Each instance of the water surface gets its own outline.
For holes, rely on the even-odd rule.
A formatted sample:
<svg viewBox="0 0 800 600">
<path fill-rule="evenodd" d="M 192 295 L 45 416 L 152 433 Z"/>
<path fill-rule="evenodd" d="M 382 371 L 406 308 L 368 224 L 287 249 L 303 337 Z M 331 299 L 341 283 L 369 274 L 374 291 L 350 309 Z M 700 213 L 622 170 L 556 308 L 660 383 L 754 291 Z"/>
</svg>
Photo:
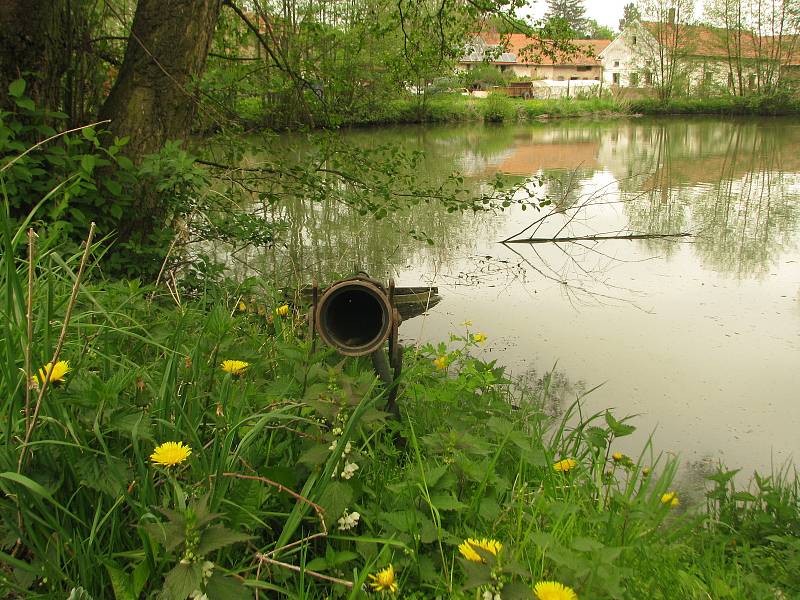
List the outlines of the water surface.
<svg viewBox="0 0 800 600">
<path fill-rule="evenodd" d="M 362 269 L 377 277 L 394 277 L 399 285 L 436 284 L 445 300 L 426 315 L 404 323 L 400 333 L 409 340 L 438 341 L 464 329 L 464 320 L 490 337 L 482 352 L 533 383 L 552 370 L 554 387 L 565 401 L 601 383 L 585 400 L 586 411 L 613 407 L 618 415 L 637 414 L 638 435 L 619 446 L 634 453 L 654 430 L 657 449 L 679 452 L 683 463 L 703 470 L 721 460 L 731 466 L 766 471 L 800 452 L 800 121 L 784 119 L 633 119 L 539 123 L 522 126 L 405 127 L 344 133 L 350 143 L 366 147 L 386 141 L 426 152 L 418 177 L 433 181 L 457 170 L 477 191 L 499 172 L 530 183 L 530 189 L 554 202 L 539 213 L 514 209 L 495 215 L 451 214 L 432 204 L 374 222 L 333 204 L 296 201 L 275 214 L 289 223 L 287 243 L 264 254 L 246 254 L 240 260 L 288 280 L 326 280 Z M 535 231 L 536 237 L 603 235 L 630 232 L 656 234 L 690 232 L 691 238 L 569 242 L 531 245 L 498 243 L 553 211 Z M 412 229 L 431 238 L 434 246 L 408 239 Z"/>
</svg>

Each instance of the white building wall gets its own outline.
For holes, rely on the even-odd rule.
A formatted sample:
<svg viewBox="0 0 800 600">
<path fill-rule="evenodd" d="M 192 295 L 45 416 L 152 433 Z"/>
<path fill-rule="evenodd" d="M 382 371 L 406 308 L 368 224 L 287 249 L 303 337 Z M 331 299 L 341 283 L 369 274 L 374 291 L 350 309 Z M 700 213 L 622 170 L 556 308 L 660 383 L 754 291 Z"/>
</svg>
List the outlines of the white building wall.
<svg viewBox="0 0 800 600">
<path fill-rule="evenodd" d="M 655 42 L 647 31 L 640 27 L 628 27 L 604 50 L 599 54 L 603 68 L 603 83 L 610 85 L 615 84 L 622 87 L 639 86 L 645 86 L 644 78 L 645 66 L 644 54 L 651 50 Z"/>
</svg>

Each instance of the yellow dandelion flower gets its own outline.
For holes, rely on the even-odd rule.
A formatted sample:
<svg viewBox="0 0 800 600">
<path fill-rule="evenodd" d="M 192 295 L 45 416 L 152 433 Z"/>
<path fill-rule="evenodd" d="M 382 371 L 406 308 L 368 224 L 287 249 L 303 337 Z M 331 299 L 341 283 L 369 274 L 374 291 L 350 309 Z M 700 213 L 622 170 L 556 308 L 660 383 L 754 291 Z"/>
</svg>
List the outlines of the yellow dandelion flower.
<svg viewBox="0 0 800 600">
<path fill-rule="evenodd" d="M 221 363 L 222 370 L 235 376 L 242 376 L 249 366 L 248 362 L 236 360 L 226 360 Z"/>
<path fill-rule="evenodd" d="M 666 504 L 672 507 L 677 507 L 680 503 L 676 492 L 672 491 L 662 495 L 661 499 L 661 503 Z"/>
<path fill-rule="evenodd" d="M 647 476 L 651 473 L 651 469 L 648 467 L 644 467 L 641 471 L 643 476 Z"/>
<path fill-rule="evenodd" d="M 276 314 L 282 317 L 285 317 L 289 315 L 290 310 L 288 305 L 284 304 L 277 308 L 275 311 Z"/>
<path fill-rule="evenodd" d="M 448 365 L 448 355 L 442 355 L 432 361 L 434 365 L 435 365 L 437 369 L 442 370 L 446 369 Z"/>
<path fill-rule="evenodd" d="M 240 312 L 244 312 L 247 310 L 247 306 L 246 305 L 243 301 L 239 301 L 238 306 L 239 313 Z"/>
<path fill-rule="evenodd" d="M 567 472 L 571 470 L 576 467 L 578 463 L 575 459 L 571 458 L 567 458 L 559 461 L 553 464 L 553 469 L 558 472 Z"/>
<path fill-rule="evenodd" d="M 539 600 L 579 600 L 573 589 L 558 582 L 550 581 L 543 581 L 537 583 L 534 588 L 535 597 Z"/>
<path fill-rule="evenodd" d="M 468 560 L 475 562 L 485 562 L 484 558 L 474 549 L 479 548 L 495 556 L 502 550 L 502 545 L 498 540 L 484 538 L 480 540 L 469 538 L 458 546 L 459 552 Z"/>
<path fill-rule="evenodd" d="M 32 380 L 37 386 L 46 380 L 48 372 L 50 372 L 50 383 L 59 383 L 63 382 L 65 376 L 70 370 L 69 365 L 69 361 L 57 361 L 54 367 L 52 362 L 49 362 L 39 370 L 37 375 L 33 375 Z M 52 373 L 50 371 L 52 367 Z"/>
<path fill-rule="evenodd" d="M 180 464 L 186 460 L 192 452 L 191 448 L 181 442 L 165 442 L 155 448 L 149 459 L 154 463 L 168 467 Z"/>
<path fill-rule="evenodd" d="M 624 460 L 625 456 L 624 454 L 619 452 L 616 452 L 612 454 L 612 459 L 616 462 L 620 462 Z"/>
<path fill-rule="evenodd" d="M 371 574 L 368 576 L 371 581 L 370 585 L 375 592 L 385 592 L 396 593 L 399 588 L 395 578 L 395 573 L 392 565 L 390 565 L 376 574 Z"/>
<path fill-rule="evenodd" d="M 471 327 L 473 324 L 474 323 L 470 320 L 465 320 L 461 325 L 465 327 Z"/>
<path fill-rule="evenodd" d="M 477 333 L 472 336 L 473 341 L 477 343 L 484 343 L 488 338 L 485 334 L 481 333 Z"/>
</svg>

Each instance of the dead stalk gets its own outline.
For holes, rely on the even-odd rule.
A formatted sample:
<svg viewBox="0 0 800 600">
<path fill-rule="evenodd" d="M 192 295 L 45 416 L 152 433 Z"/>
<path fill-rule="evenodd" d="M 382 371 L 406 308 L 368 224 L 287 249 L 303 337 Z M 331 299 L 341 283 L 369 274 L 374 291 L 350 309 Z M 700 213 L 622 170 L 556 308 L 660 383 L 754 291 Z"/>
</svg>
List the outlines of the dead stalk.
<svg viewBox="0 0 800 600">
<path fill-rule="evenodd" d="M 28 277 L 27 300 L 26 312 L 27 328 L 27 335 L 25 349 L 25 360 L 26 394 L 24 411 L 25 425 L 26 431 L 29 425 L 31 390 L 31 380 L 32 376 L 31 367 L 31 351 L 33 332 L 32 308 L 33 302 L 34 264 L 34 259 L 36 251 L 36 245 L 35 243 L 36 235 L 31 227 L 28 231 Z"/>
<path fill-rule="evenodd" d="M 21 473 L 29 442 L 35 429 L 43 398 L 49 384 L 52 372 L 58 360 L 65 341 L 67 330 L 76 301 L 82 278 L 91 248 L 96 226 L 92 221 L 78 271 L 75 279 L 56 348 L 50 362 L 51 366 L 45 374 L 44 381 L 40 382 L 38 394 L 32 417 L 26 427 L 26 432 L 18 461 L 17 472 Z"/>
<path fill-rule="evenodd" d="M 278 566 L 297 572 L 301 572 L 305 575 L 307 575 L 326 581 L 345 586 L 352 589 L 354 586 L 353 582 L 336 578 L 319 573 L 290 564 L 275 560 L 263 554 L 257 553 L 256 557 L 259 563 L 266 563 Z"/>
<path fill-rule="evenodd" d="M 166 268 L 167 263 L 177 240 L 177 237 L 174 237 L 169 247 L 155 282 L 154 289 L 150 296 L 150 302 L 152 302 L 156 293 L 156 289 L 157 289 L 161 281 L 162 276 Z"/>
<path fill-rule="evenodd" d="M 317 514 L 322 531 L 300 539 L 294 542 L 275 549 L 266 554 L 257 553 L 256 557 L 259 562 L 257 573 L 260 574 L 261 566 L 265 563 L 276 565 L 295 571 L 300 572 L 300 567 L 279 561 L 271 558 L 276 554 L 318 538 L 327 537 L 328 531 L 324 519 L 324 509 L 320 506 L 294 491 L 276 482 L 262 476 L 239 474 L 241 473 L 225 472 L 222 476 L 240 479 L 259 481 L 276 488 L 280 492 L 285 492 L 297 500 L 311 506 Z M 304 569 L 304 573 L 317 578 L 347 586 L 352 588 L 353 584 L 351 582 L 334 578 Z"/>
<path fill-rule="evenodd" d="M 294 491 L 276 482 L 264 477 L 255 475 L 248 475 L 230 472 L 225 472 L 222 476 L 239 479 L 259 481 L 273 487 L 277 488 L 279 492 L 284 492 L 290 495 L 299 501 L 309 505 L 314 509 L 320 521 L 322 532 L 314 536 L 327 536 L 327 528 L 324 521 L 324 509 L 320 506 Z M 273 554 L 278 551 L 274 550 L 269 554 Z M 280 550 L 290 547 L 286 546 Z"/>
</svg>

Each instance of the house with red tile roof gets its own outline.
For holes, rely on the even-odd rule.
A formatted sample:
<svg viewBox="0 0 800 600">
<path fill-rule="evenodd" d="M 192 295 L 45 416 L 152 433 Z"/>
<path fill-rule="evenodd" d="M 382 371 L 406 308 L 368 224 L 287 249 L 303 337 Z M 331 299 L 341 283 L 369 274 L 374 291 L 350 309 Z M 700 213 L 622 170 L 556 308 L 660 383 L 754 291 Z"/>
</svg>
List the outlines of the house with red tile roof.
<svg viewBox="0 0 800 600">
<path fill-rule="evenodd" d="M 760 36 L 748 31 L 735 31 L 708 26 L 650 22 L 632 22 L 599 54 L 606 83 L 622 87 L 649 87 L 662 85 L 671 69 L 674 74 L 674 81 L 689 93 L 703 88 L 740 94 L 749 91 L 761 90 L 775 83 L 776 79 L 800 75 L 800 36 Z"/>
<path fill-rule="evenodd" d="M 490 64 L 505 72 L 510 72 L 518 77 L 528 79 L 543 79 L 560 81 L 575 80 L 599 80 L 602 75 L 602 65 L 598 57 L 602 50 L 612 42 L 608 40 L 572 40 L 566 49 L 549 40 L 541 40 L 521 34 L 507 34 L 503 35 L 487 33 L 474 36 L 469 45 L 465 54 L 458 63 L 458 70 L 463 72 L 484 64 Z"/>
</svg>

